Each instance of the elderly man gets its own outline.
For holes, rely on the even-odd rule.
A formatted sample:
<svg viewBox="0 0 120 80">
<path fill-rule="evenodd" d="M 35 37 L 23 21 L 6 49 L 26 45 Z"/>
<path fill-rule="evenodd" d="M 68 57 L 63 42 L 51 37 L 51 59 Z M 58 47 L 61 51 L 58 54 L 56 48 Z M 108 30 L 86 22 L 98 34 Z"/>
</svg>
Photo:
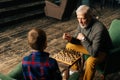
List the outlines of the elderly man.
<svg viewBox="0 0 120 80">
<path fill-rule="evenodd" d="M 93 16 L 92 12 L 90 8 L 91 7 L 89 7 L 85 5 L 81 5 L 76 11 L 77 17 L 77 19 L 79 23 L 76 34 L 72 37 L 69 33 L 64 33 L 63 35 L 63 39 L 67 40 L 71 43 L 68 43 L 66 46 L 66 48 L 71 48 L 82 53 L 90 56 L 86 61 L 86 65 L 84 74 L 83 79 L 84 80 L 93 80 L 93 78 L 96 68 L 95 70 L 96 65 L 104 61 L 105 61 L 105 59 L 107 55 L 108 50 L 112 48 L 112 43 L 108 32 L 105 26 Z"/>
</svg>

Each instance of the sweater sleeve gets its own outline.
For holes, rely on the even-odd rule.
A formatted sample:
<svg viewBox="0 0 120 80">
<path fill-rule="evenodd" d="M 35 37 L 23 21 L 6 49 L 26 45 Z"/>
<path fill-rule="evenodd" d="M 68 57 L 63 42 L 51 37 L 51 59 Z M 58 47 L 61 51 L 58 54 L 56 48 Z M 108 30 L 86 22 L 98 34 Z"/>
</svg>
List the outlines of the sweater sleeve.
<svg viewBox="0 0 120 80">
<path fill-rule="evenodd" d="M 79 26 L 78 25 L 76 33 L 74 34 L 70 42 L 74 44 L 80 45 L 81 43 L 81 41 L 77 39 L 76 39 L 78 35 L 78 32 L 79 34 L 81 30 Z"/>
</svg>

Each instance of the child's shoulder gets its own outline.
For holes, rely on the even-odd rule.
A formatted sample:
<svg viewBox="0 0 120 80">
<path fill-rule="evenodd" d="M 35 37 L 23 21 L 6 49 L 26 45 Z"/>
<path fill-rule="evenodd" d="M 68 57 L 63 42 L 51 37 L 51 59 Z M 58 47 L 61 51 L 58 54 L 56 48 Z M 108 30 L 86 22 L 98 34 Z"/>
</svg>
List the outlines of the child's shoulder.
<svg viewBox="0 0 120 80">
<path fill-rule="evenodd" d="M 55 59 L 51 57 L 49 57 L 49 61 L 52 63 L 58 62 L 55 60 L 57 59 Z"/>
<path fill-rule="evenodd" d="M 28 60 L 29 58 L 29 56 L 25 56 L 24 55 L 23 60 Z"/>
</svg>

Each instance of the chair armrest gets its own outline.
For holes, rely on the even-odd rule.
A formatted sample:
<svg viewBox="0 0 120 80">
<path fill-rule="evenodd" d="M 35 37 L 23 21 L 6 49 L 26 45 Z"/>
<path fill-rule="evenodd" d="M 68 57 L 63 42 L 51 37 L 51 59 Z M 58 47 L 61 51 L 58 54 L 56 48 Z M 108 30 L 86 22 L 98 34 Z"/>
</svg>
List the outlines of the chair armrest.
<svg viewBox="0 0 120 80">
<path fill-rule="evenodd" d="M 116 48 L 115 48 L 109 51 L 110 56 L 111 54 L 115 54 L 119 53 L 120 55 L 120 47 Z"/>
<path fill-rule="evenodd" d="M 19 80 L 24 80 L 23 77 L 24 79 L 22 69 L 22 63 L 21 62 L 14 68 L 12 68 L 14 69 L 7 74 L 7 75 L 12 78 Z"/>
<path fill-rule="evenodd" d="M 12 78 L 1 73 L 0 74 L 0 80 L 16 80 Z"/>
</svg>

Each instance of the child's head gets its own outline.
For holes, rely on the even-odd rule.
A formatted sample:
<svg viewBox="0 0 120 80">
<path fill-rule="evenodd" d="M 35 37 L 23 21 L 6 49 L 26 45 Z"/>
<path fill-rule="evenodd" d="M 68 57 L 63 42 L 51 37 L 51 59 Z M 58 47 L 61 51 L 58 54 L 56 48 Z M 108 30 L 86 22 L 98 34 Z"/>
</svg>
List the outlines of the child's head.
<svg viewBox="0 0 120 80">
<path fill-rule="evenodd" d="M 43 51 L 46 47 L 46 34 L 43 30 L 36 28 L 33 29 L 28 32 L 28 42 L 31 48 L 35 50 Z"/>
</svg>

